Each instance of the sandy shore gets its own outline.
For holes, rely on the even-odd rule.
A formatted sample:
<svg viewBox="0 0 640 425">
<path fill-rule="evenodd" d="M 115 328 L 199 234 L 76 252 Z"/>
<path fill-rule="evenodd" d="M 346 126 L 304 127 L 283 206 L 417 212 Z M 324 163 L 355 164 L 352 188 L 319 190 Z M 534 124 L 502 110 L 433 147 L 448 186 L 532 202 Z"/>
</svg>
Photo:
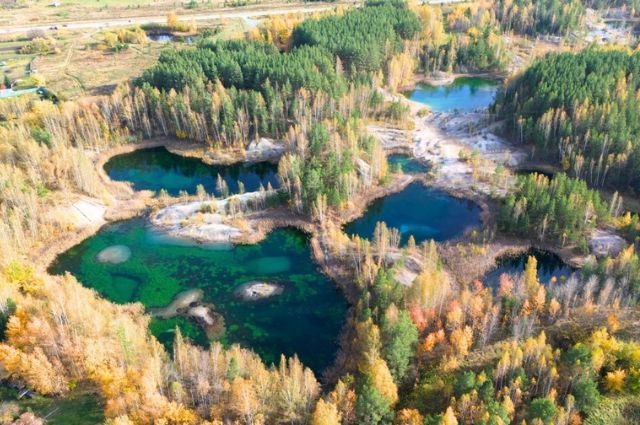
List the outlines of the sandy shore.
<svg viewBox="0 0 640 425">
<path fill-rule="evenodd" d="M 380 139 L 385 149 L 410 149 L 413 156 L 431 164 L 434 177 L 432 184 L 451 193 L 475 199 L 479 193 L 483 196 L 504 194 L 509 186 L 508 179 L 501 185 L 493 185 L 489 178 L 493 175 L 498 164 L 503 164 L 508 167 L 515 167 L 527 157 L 525 152 L 497 135 L 485 112 L 449 113 L 441 113 L 437 112 L 424 114 L 425 105 L 406 98 L 385 93 L 387 99 L 401 102 L 407 105 L 410 111 L 410 118 L 413 122 L 413 130 L 405 130 L 369 125 L 368 130 Z"/>
</svg>

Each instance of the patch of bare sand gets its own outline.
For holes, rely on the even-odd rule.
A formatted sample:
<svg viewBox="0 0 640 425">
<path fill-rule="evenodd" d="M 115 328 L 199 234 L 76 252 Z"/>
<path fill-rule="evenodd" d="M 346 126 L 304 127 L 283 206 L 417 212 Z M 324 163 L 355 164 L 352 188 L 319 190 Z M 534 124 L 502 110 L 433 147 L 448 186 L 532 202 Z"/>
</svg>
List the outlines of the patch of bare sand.
<svg viewBox="0 0 640 425">
<path fill-rule="evenodd" d="M 492 175 L 497 165 L 501 164 L 512 167 L 526 159 L 526 153 L 495 134 L 493 124 L 489 122 L 486 112 L 450 113 L 424 113 L 426 106 L 401 96 L 383 93 L 387 100 L 400 101 L 410 108 L 410 116 L 414 123 L 414 130 L 392 129 L 369 125 L 368 131 L 380 139 L 384 149 L 392 150 L 400 146 L 409 148 L 415 157 L 425 160 L 431 164 L 434 177 L 434 185 L 450 191 L 454 187 L 456 192 L 478 193 L 488 195 L 493 191 L 500 195 L 508 186 L 496 187 L 487 182 L 478 180 L 474 174 Z M 468 158 L 476 151 L 482 160 L 472 165 Z"/>
<path fill-rule="evenodd" d="M 151 216 L 150 220 L 153 225 L 164 230 L 170 235 L 175 237 L 192 239 L 203 242 L 224 243 L 237 242 L 253 235 L 256 231 L 245 222 L 246 225 L 241 228 L 235 222 L 234 217 L 237 212 L 246 211 L 251 209 L 255 210 L 258 205 L 263 204 L 267 197 L 274 193 L 266 192 L 252 192 L 236 195 L 220 200 L 212 200 L 181 202 L 163 208 Z"/>
<path fill-rule="evenodd" d="M 96 226 L 100 226 L 106 222 L 105 217 L 107 207 L 103 202 L 96 198 L 82 197 L 71 205 L 68 210 L 70 218 L 72 216 L 75 227 Z"/>
</svg>

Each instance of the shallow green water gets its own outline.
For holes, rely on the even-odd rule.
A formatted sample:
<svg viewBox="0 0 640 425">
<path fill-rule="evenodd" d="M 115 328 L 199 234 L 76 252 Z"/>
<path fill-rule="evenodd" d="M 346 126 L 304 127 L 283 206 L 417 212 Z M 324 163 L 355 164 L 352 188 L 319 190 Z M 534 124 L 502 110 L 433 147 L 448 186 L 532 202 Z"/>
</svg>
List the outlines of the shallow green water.
<svg viewBox="0 0 640 425">
<path fill-rule="evenodd" d="M 392 154 L 387 157 L 388 166 L 390 170 L 394 172 L 398 170 L 398 167 L 403 172 L 408 174 L 415 173 L 424 173 L 428 171 L 428 166 L 418 160 L 407 155 L 399 154 Z"/>
<path fill-rule="evenodd" d="M 452 84 L 444 86 L 433 86 L 426 84 L 421 84 L 413 91 L 407 93 L 407 97 L 412 100 L 422 103 L 430 107 L 433 111 L 440 112 L 450 112 L 456 110 L 465 112 L 488 107 L 494 99 L 499 83 L 493 80 L 474 77 L 462 77 L 454 80 Z"/>
<path fill-rule="evenodd" d="M 505 273 L 515 276 L 523 274 L 528 257 L 533 255 L 537 260 L 537 272 L 538 280 L 543 284 L 548 284 L 554 276 L 559 281 L 572 275 L 575 271 L 575 269 L 566 264 L 556 255 L 552 253 L 535 249 L 532 249 L 524 253 L 514 256 L 506 256 L 497 260 L 498 266 L 487 273 L 483 279 L 485 286 L 497 289 L 499 286 L 500 276 Z"/>
<path fill-rule="evenodd" d="M 105 297 L 117 303 L 140 301 L 147 307 L 162 307 L 168 304 L 177 293 L 193 288 L 201 288 L 204 292 L 204 302 L 213 303 L 216 309 L 225 319 L 227 332 L 221 340 L 226 343 L 239 343 L 254 350 L 267 362 L 277 361 L 281 352 L 287 355 L 298 354 L 304 364 L 319 372 L 331 363 L 337 347 L 337 338 L 345 317 L 347 304 L 333 282 L 319 272 L 311 258 L 307 236 L 294 229 L 281 229 L 273 232 L 260 244 L 227 248 L 172 241 L 168 238 L 159 238 L 142 219 L 133 219 L 107 226 L 95 235 L 58 257 L 49 270 L 55 273 L 71 272 L 85 285 L 94 288 Z M 153 319 L 150 329 L 164 344 L 170 344 L 173 339 L 173 330 L 177 324 L 186 335 L 200 343 L 207 343 L 201 329 L 185 318 L 174 318 L 169 320 Z M 242 301 L 234 297 L 233 292 L 239 285 L 254 280 L 272 282 L 284 285 L 284 292 L 279 296 L 255 302 Z M 120 264 L 99 263 L 96 259 L 97 254 L 106 247 L 120 244 L 128 246 L 132 252 L 130 259 Z"/>
<path fill-rule="evenodd" d="M 239 193 L 238 181 L 244 184 L 246 192 L 257 191 L 261 185 L 266 188 L 269 183 L 274 188 L 279 187 L 276 164 L 265 162 L 252 164 L 238 163 L 230 165 L 213 166 L 203 163 L 200 159 L 180 156 L 167 151 L 164 147 L 137 150 L 133 152 L 115 156 L 105 164 L 105 170 L 112 180 L 131 182 L 135 190 L 147 190 L 158 191 L 164 188 L 172 196 L 178 195 L 179 191 L 183 190 L 190 194 L 195 194 L 197 185 L 202 184 L 208 193 L 213 193 L 217 196 L 221 195 L 217 182 L 218 174 L 226 182 L 230 193 Z"/>
<path fill-rule="evenodd" d="M 440 190 L 429 188 L 420 183 L 412 183 L 404 191 L 374 201 L 369 207 L 363 216 L 345 226 L 345 233 L 350 234 L 357 234 L 362 237 L 372 238 L 377 222 L 383 221 L 390 227 L 398 229 L 401 235 L 401 244 L 405 244 L 411 234 L 418 244 L 426 240 L 433 239 L 437 241 L 445 241 L 462 235 L 467 228 L 480 225 L 480 208 L 473 202 L 453 197 Z"/>
</svg>

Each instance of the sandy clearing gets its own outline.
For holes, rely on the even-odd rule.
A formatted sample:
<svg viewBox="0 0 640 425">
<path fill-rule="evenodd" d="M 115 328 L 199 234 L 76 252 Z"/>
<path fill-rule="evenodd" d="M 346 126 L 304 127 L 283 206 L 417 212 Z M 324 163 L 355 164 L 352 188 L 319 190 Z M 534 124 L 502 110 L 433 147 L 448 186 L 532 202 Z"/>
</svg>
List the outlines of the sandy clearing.
<svg viewBox="0 0 640 425">
<path fill-rule="evenodd" d="M 415 157 L 429 162 L 432 166 L 432 172 L 435 177 L 434 185 L 446 189 L 452 189 L 469 192 L 478 192 L 488 195 L 493 190 L 499 193 L 505 188 L 496 188 L 475 178 L 473 174 L 474 169 L 466 157 L 476 151 L 481 155 L 482 163 L 476 171 L 488 175 L 493 174 L 496 166 L 502 164 L 513 167 L 526 158 L 525 153 L 497 135 L 489 122 L 485 111 L 458 113 L 433 112 L 424 114 L 426 106 L 401 96 L 382 92 L 388 100 L 399 101 L 409 106 L 411 119 L 414 123 L 414 130 L 404 130 L 380 127 L 375 125 L 368 126 L 368 131 L 379 139 L 385 149 L 392 150 L 401 147 L 408 147 Z"/>
<path fill-rule="evenodd" d="M 626 241 L 612 230 L 596 229 L 591 236 L 589 242 L 589 246 L 592 253 L 598 257 L 613 256 L 618 255 L 627 244 Z"/>
<path fill-rule="evenodd" d="M 150 221 L 154 226 L 165 231 L 172 237 L 191 239 L 202 242 L 219 243 L 232 243 L 253 234 L 257 231 L 249 227 L 241 229 L 233 224 L 233 211 L 246 211 L 253 204 L 262 202 L 270 195 L 274 194 L 275 190 L 270 192 L 252 192 L 232 196 L 219 200 L 207 200 L 176 203 L 161 209 L 150 217 Z"/>
<path fill-rule="evenodd" d="M 74 222 L 77 227 L 100 225 L 104 224 L 106 222 L 105 215 L 107 208 L 101 201 L 95 198 L 83 197 L 69 207 L 69 213 L 75 218 Z"/>
</svg>

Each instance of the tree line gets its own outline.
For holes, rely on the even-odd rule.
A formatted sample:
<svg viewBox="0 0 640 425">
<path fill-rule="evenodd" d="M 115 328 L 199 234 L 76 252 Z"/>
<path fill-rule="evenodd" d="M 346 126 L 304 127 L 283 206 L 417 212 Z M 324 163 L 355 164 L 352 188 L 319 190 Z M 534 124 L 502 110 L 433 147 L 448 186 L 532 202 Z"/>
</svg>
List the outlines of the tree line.
<svg viewBox="0 0 640 425">
<path fill-rule="evenodd" d="M 557 0 L 497 0 L 495 5 L 496 15 L 505 31 L 513 30 L 519 33 L 528 35 L 549 34 L 565 36 L 571 31 L 578 29 L 582 23 L 586 11 L 583 2 L 576 0 L 565 1 Z"/>
<path fill-rule="evenodd" d="M 578 53 L 551 54 L 538 61 L 517 78 L 496 98 L 495 111 L 499 117 L 505 119 L 506 132 L 517 142 L 532 145 L 533 157 L 554 160 L 566 171 L 572 175 L 584 179 L 591 185 L 598 187 L 607 186 L 625 190 L 640 191 L 640 145 L 637 138 L 640 133 L 639 107 L 636 100 L 639 93 L 640 54 L 623 50 L 590 48 Z"/>
<path fill-rule="evenodd" d="M 428 241 L 418 247 L 411 239 L 406 247 L 400 247 L 398 232 L 379 223 L 371 241 L 354 236 L 350 240 L 328 224 L 323 236 L 344 261 L 351 263 L 355 272 L 353 285 L 348 292 L 355 290 L 355 314 L 349 318 L 346 350 L 338 356 L 343 373 L 336 388 L 348 388 L 353 394 L 352 404 L 332 392 L 316 404 L 316 410 L 333 412 L 332 419 L 322 423 L 430 424 L 489 423 L 569 424 L 589 420 L 591 415 L 609 420 L 621 414 L 628 402 L 621 402 L 616 409 L 609 409 L 607 402 L 616 397 L 635 397 L 637 376 L 635 360 L 629 363 L 629 353 L 640 349 L 636 342 L 623 342 L 614 336 L 636 305 L 635 285 L 624 275 L 630 264 L 631 248 L 614 260 L 592 265 L 592 269 L 606 266 L 606 271 L 570 277 L 567 281 L 553 281 L 545 285 L 537 279 L 537 259 L 529 256 L 523 276 L 502 275 L 498 288 L 488 288 L 478 281 L 468 285 L 452 282 L 441 262 L 436 244 Z M 567 316 L 589 325 L 574 333 L 563 330 Z M 417 270 L 417 275 L 410 286 L 401 285 L 399 278 L 408 270 Z"/>
<path fill-rule="evenodd" d="M 611 206 L 602 201 L 597 191 L 589 189 L 584 181 L 569 177 L 561 172 L 550 179 L 543 175 L 534 173 L 518 177 L 516 189 L 504 200 L 498 215 L 498 225 L 501 230 L 524 237 L 534 236 L 538 239 L 563 245 L 570 243 L 578 245 L 585 253 L 588 249 L 587 243 L 590 232 L 600 225 L 609 221 L 616 208 L 614 200 Z"/>
<path fill-rule="evenodd" d="M 640 5 L 640 1 L 636 0 L 587 0 L 584 2 L 587 7 L 591 7 L 597 9 L 622 8 L 627 9 L 633 17 L 638 12 Z"/>
<path fill-rule="evenodd" d="M 494 9 L 489 5 L 485 7 L 476 4 L 456 6 L 449 10 L 442 7 L 426 5 L 417 6 L 416 11 L 422 23 L 422 31 L 420 39 L 420 68 L 426 72 L 444 71 L 451 72 L 483 72 L 501 70 L 505 67 L 508 61 L 508 51 L 501 38 L 503 31 L 496 17 Z"/>
<path fill-rule="evenodd" d="M 376 1 L 366 1 L 365 7 L 351 11 L 341 16 L 329 16 L 316 20 L 312 19 L 304 21 L 293 30 L 292 39 L 294 48 L 304 46 L 319 46 L 324 48 L 340 59 L 343 69 L 353 77 L 364 76 L 368 73 L 382 70 L 387 61 L 395 54 L 400 53 L 403 48 L 403 40 L 410 40 L 418 34 L 420 29 L 420 23 L 416 15 L 410 10 L 403 1 Z"/>
</svg>

